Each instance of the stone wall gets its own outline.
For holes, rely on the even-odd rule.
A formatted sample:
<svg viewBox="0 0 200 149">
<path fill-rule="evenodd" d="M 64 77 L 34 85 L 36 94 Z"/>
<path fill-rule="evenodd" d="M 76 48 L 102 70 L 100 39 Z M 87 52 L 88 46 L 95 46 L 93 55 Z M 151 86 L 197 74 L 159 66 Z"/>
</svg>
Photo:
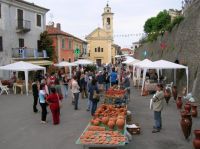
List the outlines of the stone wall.
<svg viewBox="0 0 200 149">
<path fill-rule="evenodd" d="M 162 59 L 167 60 L 174 62 L 177 58 L 178 59 L 180 63 L 185 65 L 188 66 L 189 70 L 189 92 L 192 92 L 194 97 L 196 98 L 196 100 L 200 101 L 200 46 L 200 1 L 195 1 L 190 8 L 187 9 L 187 12 L 185 12 L 185 17 L 184 19 L 179 25 L 175 26 L 171 32 L 165 32 L 163 36 L 157 37 L 159 38 L 155 41 L 151 43 L 147 43 L 143 45 L 138 49 L 136 51 L 136 57 L 140 59 L 144 59 L 144 52 L 146 49 L 147 53 L 146 59 L 147 58 L 153 60 L 153 61 Z M 178 70 L 176 75 L 177 77 L 177 85 L 180 91 L 185 85 L 186 87 L 186 76 L 184 71 L 182 70 Z M 173 71 L 165 71 L 169 79 L 173 77 Z M 166 46 L 163 50 L 159 44 L 164 43 Z"/>
</svg>

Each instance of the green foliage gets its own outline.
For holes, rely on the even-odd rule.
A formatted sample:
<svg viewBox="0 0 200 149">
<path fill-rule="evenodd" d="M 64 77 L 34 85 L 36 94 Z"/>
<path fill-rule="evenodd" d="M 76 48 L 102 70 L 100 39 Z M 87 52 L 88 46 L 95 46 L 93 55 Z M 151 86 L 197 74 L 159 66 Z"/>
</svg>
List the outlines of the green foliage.
<svg viewBox="0 0 200 149">
<path fill-rule="evenodd" d="M 39 50 L 38 48 L 39 51 L 46 50 L 47 54 L 51 61 L 52 59 L 53 61 L 53 57 L 55 54 L 54 53 L 54 49 L 52 43 L 53 45 L 53 41 L 52 40 L 48 35 L 47 31 L 44 31 L 44 32 L 40 34 L 40 35 Z"/>
<path fill-rule="evenodd" d="M 145 32 L 148 33 L 148 36 L 145 41 L 144 39 L 143 42 L 151 42 L 157 39 L 158 36 L 163 34 L 163 32 L 167 31 L 171 32 L 174 26 L 180 24 L 180 23 L 184 18 L 185 17 L 181 16 L 176 17 L 171 23 L 171 17 L 166 10 L 159 12 L 157 16 L 156 17 L 152 17 L 150 18 L 145 22 L 144 29 Z"/>
<path fill-rule="evenodd" d="M 171 18 L 167 11 L 165 10 L 163 11 L 161 11 L 156 17 L 152 17 L 146 21 L 144 27 L 144 31 L 147 33 L 158 32 L 164 30 L 165 30 L 166 27 L 169 23 L 170 25 Z"/>
<path fill-rule="evenodd" d="M 156 20 L 155 27 L 156 31 L 160 31 L 165 29 L 167 25 L 171 23 L 171 17 L 166 10 L 165 10 L 161 12 L 157 15 Z"/>
<path fill-rule="evenodd" d="M 155 31 L 156 21 L 156 17 L 153 17 L 149 19 L 145 22 L 144 29 L 145 32 L 148 33 Z"/>
</svg>

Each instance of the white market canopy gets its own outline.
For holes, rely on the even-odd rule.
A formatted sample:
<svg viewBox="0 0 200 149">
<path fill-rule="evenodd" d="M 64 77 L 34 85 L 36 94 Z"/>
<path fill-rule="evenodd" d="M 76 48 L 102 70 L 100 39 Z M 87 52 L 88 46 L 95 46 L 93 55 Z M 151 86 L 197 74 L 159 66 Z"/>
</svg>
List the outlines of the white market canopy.
<svg viewBox="0 0 200 149">
<path fill-rule="evenodd" d="M 75 63 L 71 63 L 66 61 L 63 61 L 57 64 L 54 64 L 55 66 L 60 67 L 69 67 L 70 73 L 70 79 L 72 76 L 72 66 L 76 66 L 79 65 Z"/>
<path fill-rule="evenodd" d="M 116 55 L 115 58 L 121 58 L 122 55 Z"/>
<path fill-rule="evenodd" d="M 186 70 L 187 84 L 187 94 L 188 92 L 188 67 L 183 65 L 177 64 L 169 61 L 163 60 L 159 60 L 151 63 L 147 63 L 139 66 L 144 70 L 143 72 L 143 76 L 142 89 L 143 92 L 144 86 L 145 78 L 147 70 L 148 69 L 156 69 L 158 71 L 164 69 L 184 69 Z M 159 74 L 158 72 L 158 76 L 159 78 Z"/>
<path fill-rule="evenodd" d="M 46 68 L 41 66 L 36 65 L 22 61 L 18 61 L 20 62 L 17 62 L 3 66 L 0 67 L 0 70 L 15 71 L 24 71 L 25 73 L 25 78 L 26 92 L 28 96 L 28 73 L 29 71 L 44 70 L 44 72 L 46 72 Z"/>
<path fill-rule="evenodd" d="M 126 64 L 128 64 L 134 62 L 136 59 L 132 57 L 128 56 L 126 56 L 126 60 L 121 63 Z"/>
<path fill-rule="evenodd" d="M 73 63 L 80 65 L 89 65 L 93 64 L 93 61 L 86 59 L 80 59 L 76 61 Z"/>
<path fill-rule="evenodd" d="M 137 80 L 138 78 L 140 83 L 140 76 L 142 67 L 147 64 L 152 63 L 152 61 L 148 59 L 144 59 L 144 60 L 133 63 L 133 80 L 134 78 L 135 70 L 136 66 L 138 68 L 137 71 L 137 76 L 136 74 Z"/>
<path fill-rule="evenodd" d="M 66 61 L 63 61 L 57 64 L 54 64 L 55 66 L 60 67 L 70 67 L 79 65 L 75 63 L 71 63 Z"/>
</svg>

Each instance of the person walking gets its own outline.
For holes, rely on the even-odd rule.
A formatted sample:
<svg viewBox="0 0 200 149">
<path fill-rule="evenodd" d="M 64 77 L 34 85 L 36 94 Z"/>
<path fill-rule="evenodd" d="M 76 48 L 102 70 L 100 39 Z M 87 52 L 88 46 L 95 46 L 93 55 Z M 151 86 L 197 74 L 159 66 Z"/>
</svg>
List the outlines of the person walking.
<svg viewBox="0 0 200 149">
<path fill-rule="evenodd" d="M 33 84 L 32 82 L 32 86 L 33 100 L 34 98 L 33 103 L 33 112 L 36 113 L 38 112 L 37 106 L 39 94 L 39 84 L 37 83 L 39 83 L 35 78 Z"/>
<path fill-rule="evenodd" d="M 92 103 L 91 111 L 91 115 L 93 116 L 97 108 L 97 104 L 99 101 L 99 97 L 95 97 L 94 98 L 95 94 L 99 94 L 99 92 L 97 84 L 97 80 L 94 78 L 93 77 L 91 84 L 89 86 L 89 99 Z"/>
<path fill-rule="evenodd" d="M 45 100 L 47 93 L 46 95 L 45 89 L 45 85 L 44 84 L 40 84 L 39 98 L 39 102 L 42 110 L 41 115 L 41 123 L 45 124 L 46 123 L 47 109 L 47 105 Z"/>
<path fill-rule="evenodd" d="M 56 125 L 60 123 L 60 107 L 59 103 L 61 99 L 62 100 L 63 97 L 57 93 L 55 87 L 52 87 L 51 89 L 51 93 L 47 98 L 46 100 L 49 105 L 50 109 L 52 113 L 53 120 L 53 124 Z"/>
<path fill-rule="evenodd" d="M 74 76 L 71 83 L 71 90 L 74 96 L 74 109 L 77 110 L 78 110 L 78 104 L 80 89 L 79 91 L 80 87 L 78 84 L 77 79 L 77 78 L 78 77 Z"/>
<path fill-rule="evenodd" d="M 118 77 L 116 72 L 115 69 L 116 68 L 113 68 L 111 74 L 110 73 L 110 78 L 111 86 L 118 84 L 117 83 L 117 77 Z"/>
<path fill-rule="evenodd" d="M 164 104 L 164 98 L 163 85 L 161 84 L 157 84 L 157 89 L 156 93 L 153 97 L 152 99 L 152 103 L 154 114 L 155 126 L 154 124 L 152 133 L 156 133 L 161 131 L 160 130 L 162 129 L 162 124 L 161 111 L 163 110 Z"/>
</svg>

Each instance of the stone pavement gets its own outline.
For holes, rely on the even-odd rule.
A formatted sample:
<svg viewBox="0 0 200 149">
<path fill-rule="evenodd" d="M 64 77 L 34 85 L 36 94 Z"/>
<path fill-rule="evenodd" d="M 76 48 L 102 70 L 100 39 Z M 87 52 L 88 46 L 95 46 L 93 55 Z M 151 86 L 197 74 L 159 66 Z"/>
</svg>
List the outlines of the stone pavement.
<svg viewBox="0 0 200 149">
<path fill-rule="evenodd" d="M 34 114 L 32 111 L 32 101 L 33 99 L 31 95 L 28 96 L 24 95 L 0 95 L 0 149 L 80 149 L 83 147 L 80 145 L 76 145 L 75 142 L 81 134 L 91 118 L 90 113 L 86 111 L 86 107 L 87 99 L 80 99 L 80 109 L 74 112 L 70 97 L 64 100 L 64 104 L 61 110 L 61 124 L 56 126 L 52 125 L 51 117 L 51 113 L 48 114 L 47 118 L 48 124 L 40 124 L 40 113 Z M 141 135 L 133 135 L 133 141 L 124 147 L 121 148 L 126 149 L 193 149 L 192 140 L 194 137 L 194 135 L 191 136 L 189 140 L 185 140 L 180 127 L 180 114 L 176 107 L 175 102 L 171 99 L 168 106 L 167 104 L 162 114 L 163 120 L 163 128 L 160 133 L 152 134 L 153 118 L 153 112 L 149 108 L 149 101 L 151 96 L 144 97 L 140 96 L 139 89 L 131 88 L 131 100 L 129 104 L 129 109 L 132 111 L 133 115 L 134 122 L 138 122 L 141 126 Z M 200 121 L 199 117 L 193 120 L 193 129 L 200 128 Z M 38 104 L 38 110 L 40 107 Z"/>
</svg>

